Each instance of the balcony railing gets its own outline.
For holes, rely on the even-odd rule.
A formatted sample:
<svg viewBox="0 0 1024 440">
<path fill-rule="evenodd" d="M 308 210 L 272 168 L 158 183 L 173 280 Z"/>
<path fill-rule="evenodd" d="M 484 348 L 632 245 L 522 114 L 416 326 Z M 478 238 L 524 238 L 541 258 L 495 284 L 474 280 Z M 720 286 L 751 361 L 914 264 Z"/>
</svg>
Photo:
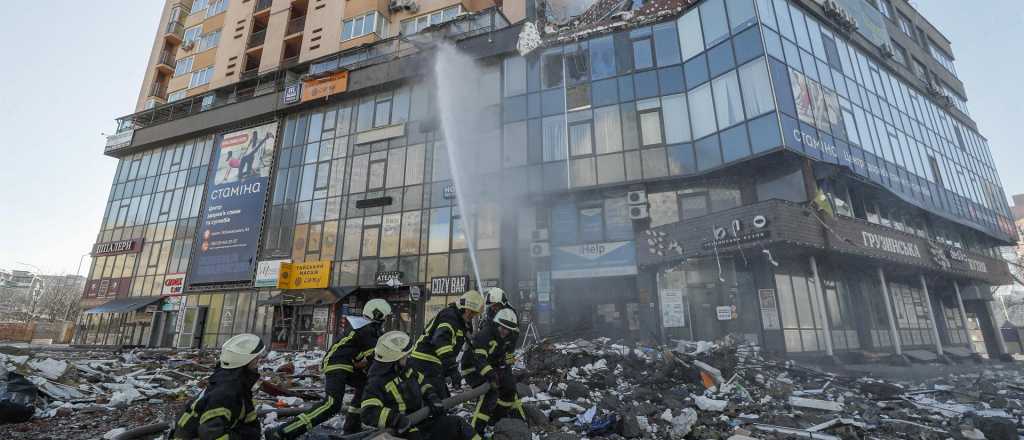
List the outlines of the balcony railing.
<svg viewBox="0 0 1024 440">
<path fill-rule="evenodd" d="M 260 0 L 256 3 L 254 11 L 255 12 L 261 11 L 265 9 L 270 8 L 273 0 Z"/>
<path fill-rule="evenodd" d="M 250 36 L 247 47 L 251 48 L 262 45 L 264 43 L 266 36 L 266 29 L 259 31 L 254 33 Z"/>
<path fill-rule="evenodd" d="M 151 85 L 148 96 L 163 98 L 167 97 L 166 96 L 167 88 L 167 82 L 156 82 Z"/>
<path fill-rule="evenodd" d="M 259 75 L 258 74 L 259 68 L 255 67 L 241 72 L 240 75 L 240 79 L 243 80 L 254 78 Z"/>
<path fill-rule="evenodd" d="M 291 57 L 285 58 L 283 58 L 281 62 L 281 68 L 288 68 L 294 66 L 298 64 L 299 57 L 300 56 L 296 55 Z"/>
<path fill-rule="evenodd" d="M 169 51 L 164 51 L 159 55 L 158 64 L 161 64 L 169 66 L 174 70 L 176 63 L 175 57 L 173 52 Z"/>
<path fill-rule="evenodd" d="M 305 23 L 306 16 L 295 18 L 289 21 L 286 29 L 285 36 L 290 35 L 298 33 L 303 32 Z"/>
<path fill-rule="evenodd" d="M 165 28 L 165 34 L 175 36 L 179 41 L 182 37 L 184 32 L 184 24 L 180 22 L 169 22 Z"/>
</svg>

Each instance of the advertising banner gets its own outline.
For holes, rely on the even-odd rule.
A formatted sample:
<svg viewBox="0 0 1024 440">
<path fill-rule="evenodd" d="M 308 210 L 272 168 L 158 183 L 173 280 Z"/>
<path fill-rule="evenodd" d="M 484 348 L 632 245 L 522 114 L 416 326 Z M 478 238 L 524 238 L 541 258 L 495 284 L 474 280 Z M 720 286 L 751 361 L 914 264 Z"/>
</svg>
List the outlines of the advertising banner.
<svg viewBox="0 0 1024 440">
<path fill-rule="evenodd" d="M 205 196 L 205 205 L 195 243 L 196 250 L 187 280 L 190 287 L 195 285 L 246 282 L 252 279 L 261 228 L 261 221 L 271 173 L 276 141 L 277 122 L 220 135 L 213 153 Z"/>
<path fill-rule="evenodd" d="M 330 259 L 319 261 L 300 263 L 282 263 L 280 267 L 280 275 L 278 281 L 278 288 L 283 289 L 303 289 L 326 288 L 329 286 L 331 263 Z"/>
<path fill-rule="evenodd" d="M 275 260 L 260 261 L 257 266 L 256 276 L 254 283 L 254 287 L 277 287 L 280 270 L 283 263 L 291 263 L 291 259 L 281 259 Z"/>
<path fill-rule="evenodd" d="M 667 328 L 686 327 L 686 319 L 683 289 L 661 289 L 659 294 L 662 316 L 662 323 L 663 327 Z"/>
<path fill-rule="evenodd" d="M 557 247 L 551 249 L 552 267 L 551 278 L 556 279 L 589 278 L 607 276 L 624 276 L 637 274 L 636 257 L 636 246 L 634 241 L 596 243 Z"/>
<path fill-rule="evenodd" d="M 184 285 L 185 275 L 184 273 L 176 273 L 174 274 L 170 274 L 166 277 L 161 291 L 161 295 L 165 296 L 178 295 L 182 294 Z"/>
<path fill-rule="evenodd" d="M 341 71 L 321 78 L 312 79 L 304 81 L 301 90 L 301 102 L 305 102 L 329 96 L 347 91 L 348 77 L 348 71 Z"/>
</svg>

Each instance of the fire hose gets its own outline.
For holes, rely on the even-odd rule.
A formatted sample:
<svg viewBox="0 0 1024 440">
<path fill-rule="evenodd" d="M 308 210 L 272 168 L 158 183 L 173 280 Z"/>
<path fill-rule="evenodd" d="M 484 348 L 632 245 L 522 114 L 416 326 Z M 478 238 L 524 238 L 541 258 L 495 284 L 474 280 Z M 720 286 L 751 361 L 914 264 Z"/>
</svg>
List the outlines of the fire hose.
<svg viewBox="0 0 1024 440">
<path fill-rule="evenodd" d="M 171 429 L 174 426 L 172 420 L 158 423 L 146 425 L 130 429 L 121 433 L 113 437 L 113 440 L 132 440 L 142 438 L 146 436 L 161 434 Z M 281 417 L 289 417 L 297 415 L 311 408 L 311 406 L 304 406 L 293 408 L 284 408 L 262 409 L 257 410 L 257 414 L 260 416 L 271 413 L 276 413 Z"/>
<path fill-rule="evenodd" d="M 490 390 L 491 383 L 485 383 L 470 390 L 455 396 L 449 397 L 442 402 L 445 410 L 449 410 L 457 405 L 474 400 L 484 395 Z M 386 430 L 376 428 L 345 436 L 331 436 L 330 438 L 338 440 L 355 440 L 370 439 L 386 433 Z M 428 418 L 430 414 L 430 407 L 424 407 L 408 415 L 409 427 L 415 426 Z"/>
</svg>

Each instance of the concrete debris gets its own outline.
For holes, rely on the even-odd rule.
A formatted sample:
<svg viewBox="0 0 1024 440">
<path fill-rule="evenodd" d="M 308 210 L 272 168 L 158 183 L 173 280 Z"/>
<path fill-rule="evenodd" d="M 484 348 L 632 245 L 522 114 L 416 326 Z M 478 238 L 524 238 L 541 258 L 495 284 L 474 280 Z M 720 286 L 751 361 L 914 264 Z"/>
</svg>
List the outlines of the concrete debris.
<svg viewBox="0 0 1024 440">
<path fill-rule="evenodd" d="M 490 438 L 506 440 L 631 439 L 730 439 L 734 440 L 800 438 L 831 440 L 864 438 L 932 440 L 957 439 L 1017 439 L 1024 418 L 1024 368 L 996 362 L 948 364 L 915 364 L 912 369 L 882 364 L 828 363 L 817 365 L 779 358 L 761 351 L 759 347 L 729 339 L 718 341 L 673 341 L 664 346 L 597 338 L 589 339 L 544 340 L 521 353 L 522 369 L 515 369 L 527 421 L 504 419 L 494 426 Z M 115 428 L 131 428 L 173 418 L 188 399 L 197 394 L 216 363 L 216 352 L 187 350 L 87 351 L 28 351 L 0 348 L 0 365 L 23 375 L 40 389 L 32 421 L 8 425 L 16 433 L 11 439 L 61 438 L 65 440 L 97 439 Z M 292 352 L 268 352 L 256 398 L 261 409 L 295 407 L 321 399 L 324 385 L 318 367 L 324 351 Z M 331 438 L 344 422 L 340 416 L 319 427 L 324 435 L 309 438 Z M 475 401 L 451 412 L 469 418 Z M 265 424 L 279 423 L 282 418 L 270 413 L 262 418 Z"/>
<path fill-rule="evenodd" d="M 526 56 L 537 48 L 543 44 L 543 40 L 535 24 L 531 22 L 527 21 L 523 25 L 518 38 L 517 45 L 517 50 L 521 56 Z"/>
<path fill-rule="evenodd" d="M 583 438 L 667 439 L 704 438 L 739 440 L 797 438 L 832 440 L 868 438 L 933 440 L 969 437 L 959 434 L 961 423 L 990 439 L 982 424 L 996 432 L 1000 429 L 1016 434 L 1016 428 L 1005 429 L 1024 418 L 1024 387 L 1024 368 L 995 363 L 923 364 L 908 368 L 882 364 L 826 363 L 816 365 L 777 358 L 762 352 L 758 347 L 728 339 L 720 341 L 675 341 L 667 347 L 619 342 L 604 338 L 542 342 L 525 354 L 528 376 L 523 376 L 519 389 L 533 391 L 524 401 L 535 440 L 558 438 L 570 432 Z M 594 424 L 615 418 L 608 432 L 594 430 Z M 1004 422 L 981 422 L 987 418 Z"/>
</svg>

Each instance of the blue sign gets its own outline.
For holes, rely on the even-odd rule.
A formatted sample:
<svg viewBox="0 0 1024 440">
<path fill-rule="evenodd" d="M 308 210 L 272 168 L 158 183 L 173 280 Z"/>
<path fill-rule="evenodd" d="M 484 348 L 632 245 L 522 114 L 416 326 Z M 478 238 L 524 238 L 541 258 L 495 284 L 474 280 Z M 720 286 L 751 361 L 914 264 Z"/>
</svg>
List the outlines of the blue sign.
<svg viewBox="0 0 1024 440">
<path fill-rule="evenodd" d="M 551 239 L 554 244 L 563 244 L 574 243 L 578 241 L 577 218 L 577 209 L 575 204 L 571 201 L 563 201 L 551 208 L 551 218 L 552 216 L 550 235 Z"/>
<path fill-rule="evenodd" d="M 634 241 L 615 242 L 595 243 L 556 247 L 551 249 L 552 268 L 551 279 L 566 279 L 637 275 L 636 256 L 636 245 Z"/>
<path fill-rule="evenodd" d="M 272 170 L 277 126 L 277 122 L 221 135 L 213 154 L 206 188 L 204 209 L 194 245 L 195 250 L 187 280 L 190 287 L 198 285 L 243 282 L 252 281 L 261 229 L 261 222 Z"/>
</svg>

